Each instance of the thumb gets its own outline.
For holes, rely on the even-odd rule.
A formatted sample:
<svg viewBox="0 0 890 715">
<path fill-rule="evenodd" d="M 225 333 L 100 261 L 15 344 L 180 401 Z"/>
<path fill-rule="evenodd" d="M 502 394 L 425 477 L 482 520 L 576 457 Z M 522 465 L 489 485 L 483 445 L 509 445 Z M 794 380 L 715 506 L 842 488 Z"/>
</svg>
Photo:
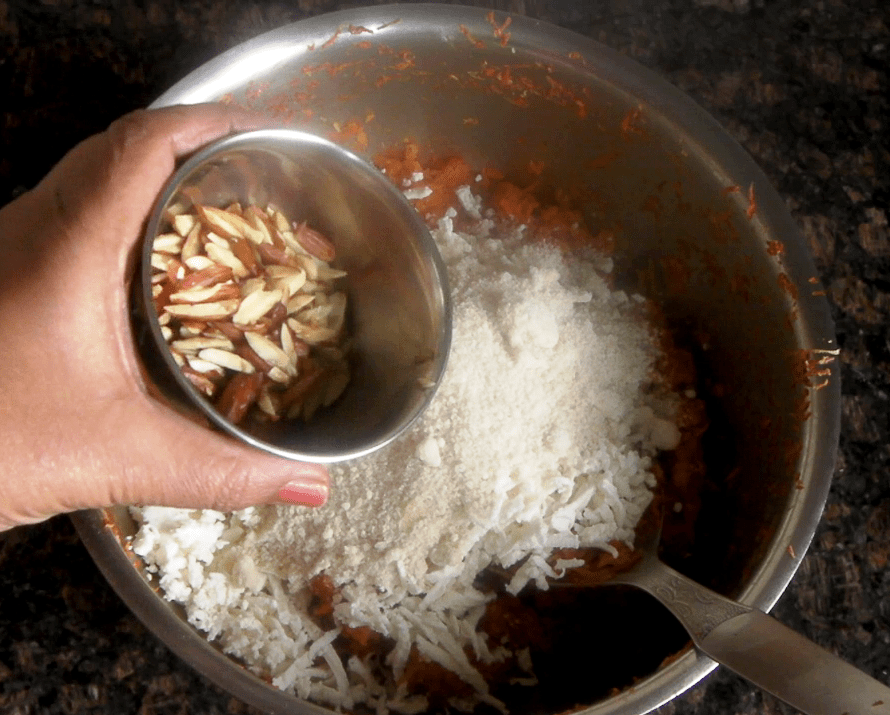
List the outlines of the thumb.
<svg viewBox="0 0 890 715">
<path fill-rule="evenodd" d="M 189 420 L 161 405 L 147 404 L 150 429 L 130 423 L 130 428 L 122 435 L 123 447 L 132 457 L 131 464 L 140 465 L 132 470 L 112 471 L 119 481 L 111 490 L 112 502 L 126 504 L 148 504 L 229 511 L 253 505 L 280 502 L 319 506 L 327 501 L 329 489 L 328 470 L 322 465 L 293 461 L 244 445 Z"/>
<path fill-rule="evenodd" d="M 101 410 L 85 408 L 72 413 L 64 412 L 54 420 L 40 414 L 26 425 L 27 439 L 13 432 L 2 445 L 10 475 L 16 475 L 7 488 L 0 489 L 0 531 L 19 525 L 40 522 L 54 515 L 76 510 L 121 505 L 154 505 L 229 511 L 259 504 L 286 503 L 320 506 L 326 502 L 330 485 L 325 466 L 286 460 L 243 445 L 196 424 L 143 394 L 132 399 L 102 401 Z"/>
</svg>

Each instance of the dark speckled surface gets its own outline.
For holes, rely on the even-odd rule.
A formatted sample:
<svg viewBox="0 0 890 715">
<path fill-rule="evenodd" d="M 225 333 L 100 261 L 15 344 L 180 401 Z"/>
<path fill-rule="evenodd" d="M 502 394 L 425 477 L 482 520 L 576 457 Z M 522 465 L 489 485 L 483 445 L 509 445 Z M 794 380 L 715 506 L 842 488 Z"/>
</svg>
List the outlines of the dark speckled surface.
<svg viewBox="0 0 890 715">
<path fill-rule="evenodd" d="M 617 49 L 666 77 L 714 114 L 758 161 L 787 203 L 811 247 L 831 301 L 842 351 L 843 423 L 839 458 L 825 515 L 814 542 L 792 584 L 773 611 L 779 619 L 883 681 L 890 682 L 890 428 L 887 417 L 890 392 L 890 237 L 887 230 L 890 201 L 890 8 L 884 0 L 659 0 L 597 1 L 493 0 L 476 4 L 523 13 L 569 27 Z M 219 52 L 262 31 L 310 15 L 358 4 L 311 0 L 286 2 L 175 0 L 0 0 L 0 144 L 0 204 L 35 183 L 69 146 L 126 111 L 147 104 L 174 81 Z M 93 565 L 65 517 L 0 536 L 0 713 L 257 714 L 199 677 L 155 640 L 119 601 Z M 794 711 L 722 669 L 659 712 L 681 715 L 789 713 Z"/>
</svg>

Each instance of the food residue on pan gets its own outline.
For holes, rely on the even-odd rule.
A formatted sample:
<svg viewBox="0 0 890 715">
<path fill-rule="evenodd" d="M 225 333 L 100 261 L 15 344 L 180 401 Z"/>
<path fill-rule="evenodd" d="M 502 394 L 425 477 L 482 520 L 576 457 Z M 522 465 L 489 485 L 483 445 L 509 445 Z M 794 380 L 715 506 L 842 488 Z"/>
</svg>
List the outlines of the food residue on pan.
<svg viewBox="0 0 890 715">
<path fill-rule="evenodd" d="M 753 182 L 749 185 L 748 196 L 748 205 L 746 209 L 746 217 L 750 220 L 753 218 L 757 210 L 757 205 L 756 200 L 754 183 Z"/>
<path fill-rule="evenodd" d="M 426 215 L 448 270 L 453 296 L 453 339 L 448 371 L 431 405 L 409 434 L 377 453 L 333 469 L 331 502 L 320 511 L 269 505 L 227 514 L 148 507 L 133 511 L 142 526 L 132 546 L 156 574 L 167 597 L 184 605 L 190 621 L 242 662 L 280 688 L 317 702 L 347 709 L 363 705 L 380 712 L 415 712 L 438 706 L 467 710 L 481 704 L 505 708 L 494 691 L 506 683 L 534 685 L 535 636 L 542 626 L 515 598 L 527 588 L 542 588 L 576 567 L 608 569 L 630 556 L 636 524 L 658 490 L 674 509 L 666 538 L 682 540 L 696 516 L 703 469 L 700 441 L 708 420 L 694 390 L 695 370 L 690 356 L 672 344 L 653 304 L 611 286 L 611 237 L 590 235 L 570 206 L 549 205 L 532 190 L 509 183 L 496 171 L 475 171 L 459 157 L 421 163 L 416 143 L 380 157 L 381 166 Z M 478 581 L 491 563 L 509 572 L 509 581 L 493 589 Z"/>
<path fill-rule="evenodd" d="M 554 78 L 552 67 L 545 63 L 495 63 L 484 61 L 476 69 L 448 75 L 449 79 L 462 87 L 498 95 L 514 106 L 529 107 L 535 98 L 569 110 L 579 118 L 586 118 L 590 112 L 589 91 L 584 88 L 574 88 Z M 303 65 L 299 72 L 308 79 L 324 71 L 331 78 L 348 74 L 354 76 L 367 75 L 378 88 L 398 79 L 404 79 L 406 73 L 415 73 L 422 78 L 424 71 L 415 67 L 416 59 L 412 50 L 394 48 L 382 43 L 366 42 L 360 45 L 371 54 L 362 59 L 333 63 L 329 61 Z M 293 80 L 289 89 L 280 91 L 273 97 L 267 96 L 268 84 L 251 82 L 239 102 L 230 94 L 223 99 L 228 103 L 240 103 L 249 109 L 261 104 L 264 108 L 274 110 L 276 115 L 287 121 L 301 113 L 312 112 L 312 101 L 318 86 L 317 82 L 300 88 L 298 80 Z M 635 108 L 629 113 L 624 126 L 626 135 L 645 135 L 640 108 Z M 471 42 L 485 45 L 470 34 L 467 28 L 460 29 Z M 391 59 L 391 63 L 379 62 L 380 57 Z"/>
<path fill-rule="evenodd" d="M 479 48 L 484 48 L 484 43 L 473 36 L 470 31 L 469 28 L 461 24 L 459 27 L 461 33 L 472 43 L 474 47 Z"/>
<path fill-rule="evenodd" d="M 498 24 L 494 12 L 492 11 L 486 15 L 486 18 L 492 27 L 494 36 L 498 41 L 501 46 L 506 46 L 509 42 L 512 34 L 506 30 L 512 24 L 512 18 L 508 15 L 501 24 Z"/>
<path fill-rule="evenodd" d="M 800 349 L 792 357 L 792 373 L 795 379 L 799 384 L 808 386 L 815 390 L 823 389 L 829 382 L 832 372 L 831 366 L 835 363 L 837 357 L 840 353 L 840 349 L 814 349 L 808 350 Z"/>
<path fill-rule="evenodd" d="M 641 106 L 630 108 L 621 123 L 621 132 L 625 139 L 630 139 L 636 136 L 644 136 L 645 134 L 643 115 Z"/>
<path fill-rule="evenodd" d="M 779 256 L 785 253 L 785 249 L 784 244 L 780 241 L 775 240 L 767 241 L 767 251 L 768 255 L 775 256 Z"/>
</svg>

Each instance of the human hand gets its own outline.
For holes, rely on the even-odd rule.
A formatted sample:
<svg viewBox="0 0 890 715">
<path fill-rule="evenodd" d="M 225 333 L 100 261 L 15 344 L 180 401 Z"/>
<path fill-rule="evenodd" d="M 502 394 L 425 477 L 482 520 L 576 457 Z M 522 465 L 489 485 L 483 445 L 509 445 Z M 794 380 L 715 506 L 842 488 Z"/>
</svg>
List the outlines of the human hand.
<svg viewBox="0 0 890 715">
<path fill-rule="evenodd" d="M 129 282 L 145 221 L 177 159 L 232 131 L 261 127 L 263 119 L 219 104 L 137 111 L 113 123 L 107 131 L 87 139 L 67 154 L 39 185 L 0 210 L 0 435 L 0 459 L 5 473 L 0 479 L 0 531 L 69 511 L 118 504 L 149 504 L 226 510 L 279 501 L 320 505 L 328 498 L 328 474 L 323 466 L 293 462 L 242 446 L 184 418 L 149 395 L 134 349 L 128 313 Z"/>
</svg>

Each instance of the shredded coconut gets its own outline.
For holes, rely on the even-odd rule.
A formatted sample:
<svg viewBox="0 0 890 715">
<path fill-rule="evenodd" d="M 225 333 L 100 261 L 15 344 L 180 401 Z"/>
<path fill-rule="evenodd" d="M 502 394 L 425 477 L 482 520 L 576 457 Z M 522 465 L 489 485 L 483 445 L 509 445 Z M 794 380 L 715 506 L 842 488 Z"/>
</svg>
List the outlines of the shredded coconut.
<svg viewBox="0 0 890 715">
<path fill-rule="evenodd" d="M 379 713 L 423 711 L 428 702 L 397 685 L 413 650 L 458 675 L 476 691 L 476 698 L 451 703 L 460 710 L 485 702 L 501 708 L 467 654 L 480 663 L 496 663 L 508 655 L 500 643 L 490 643 L 476 627 L 491 596 L 474 588 L 475 575 L 492 563 L 507 567 L 520 564 L 507 589 L 516 594 L 531 581 L 541 588 L 581 562 L 575 559 L 547 561 L 555 548 L 594 547 L 613 551 L 611 540 L 632 544 L 636 523 L 653 496 L 652 459 L 659 449 L 673 449 L 679 437 L 668 400 L 656 401 L 649 390 L 657 349 L 651 329 L 639 319 L 638 298 L 610 288 L 604 277 L 612 263 L 604 258 L 577 259 L 524 235 L 526 229 L 498 230 L 468 186 L 456 191 L 470 229 L 456 230 L 454 209 L 440 219 L 433 233 L 448 270 L 453 296 L 453 340 L 448 370 L 429 409 L 409 433 L 377 453 L 333 469 L 330 503 L 320 509 L 279 506 L 257 507 L 230 514 L 149 507 L 133 511 L 141 525 L 132 547 L 157 574 L 167 598 L 184 604 L 190 621 L 278 688 L 342 709 L 362 702 Z M 386 658 L 388 678 L 354 655 L 342 662 L 332 644 L 338 630 L 323 632 L 307 614 L 310 579 L 326 573 L 339 588 L 334 607 L 335 622 L 349 627 L 368 626 L 396 643 Z M 527 672 L 520 682 L 535 683 L 529 653 L 512 654 Z"/>
</svg>

